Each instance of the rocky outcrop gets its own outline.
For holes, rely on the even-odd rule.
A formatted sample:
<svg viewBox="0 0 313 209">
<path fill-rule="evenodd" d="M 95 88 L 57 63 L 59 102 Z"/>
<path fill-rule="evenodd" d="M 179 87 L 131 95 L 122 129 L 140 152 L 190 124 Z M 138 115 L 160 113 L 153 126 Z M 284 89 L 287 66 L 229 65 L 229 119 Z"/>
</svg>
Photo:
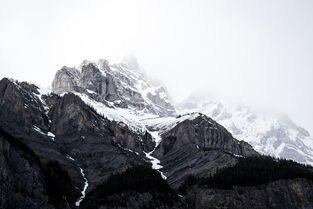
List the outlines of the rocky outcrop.
<svg viewBox="0 0 313 209">
<path fill-rule="evenodd" d="M 59 94 L 76 90 L 81 86 L 80 83 L 80 73 L 76 68 L 72 68 L 64 66 L 63 68 L 56 73 L 55 78 L 52 83 L 52 88 L 54 93 Z"/>
<path fill-rule="evenodd" d="M 158 156 L 163 156 L 172 150 L 183 148 L 193 149 L 208 150 L 218 150 L 236 155 L 246 156 L 257 155 L 257 154 L 249 144 L 243 141 L 239 141 L 232 136 L 226 129 L 210 118 L 202 114 L 198 114 L 200 115 L 194 119 L 190 120 L 185 120 L 177 125 L 172 129 L 163 134 L 161 138 L 165 139 L 161 142 L 160 146 L 156 152 Z"/>
<path fill-rule="evenodd" d="M 36 131 L 32 128 L 36 127 L 42 130 L 46 133 L 49 131 L 49 122 L 47 117 L 45 113 L 45 110 L 41 101 L 37 95 L 39 95 L 38 88 L 34 85 L 26 83 L 27 82 L 18 83 L 15 81 L 5 78 L 0 81 L 0 112 L 1 118 L 0 123 L 1 127 L 4 127 L 11 132 L 22 134 L 22 136 L 36 134 Z"/>
<path fill-rule="evenodd" d="M 264 185 L 244 187 L 238 186 L 230 190 L 224 190 L 204 187 L 200 188 L 196 186 L 189 191 L 185 198 L 186 198 L 189 203 L 191 208 L 200 209 L 218 209 L 225 208 L 240 209 L 244 208 L 265 209 L 293 209 L 304 208 L 309 209 L 313 208 L 313 182 L 303 179 L 293 179 L 291 180 L 280 180 Z"/>
<path fill-rule="evenodd" d="M 183 181 L 185 177 L 191 174 L 203 176 L 207 176 L 215 172 L 217 168 L 233 165 L 236 161 L 236 157 L 241 156 L 241 157 L 248 156 L 259 155 L 248 143 L 235 139 L 226 129 L 211 119 L 204 115 L 198 113 L 198 116 L 189 120 L 187 119 L 179 123 L 173 128 L 162 134 L 162 141 L 156 149 L 154 153 L 154 156 L 161 160 L 163 167 L 162 171 L 168 176 L 168 181 L 172 186 L 177 187 Z"/>
<path fill-rule="evenodd" d="M 112 101 L 117 100 L 120 98 L 117 91 L 117 87 L 115 82 L 111 75 L 104 72 L 106 71 L 103 70 L 109 70 L 108 62 L 105 60 L 99 63 L 102 65 L 98 66 L 93 63 L 86 61 L 81 65 L 81 70 L 80 85 L 82 89 L 85 89 L 90 92 L 94 92 L 100 96 L 102 98 L 108 101 Z M 101 66 L 102 68 L 99 67 Z"/>
<path fill-rule="evenodd" d="M 57 72 L 52 84 L 52 92 L 59 94 L 66 92 L 83 92 L 91 94 L 95 94 L 101 98 L 105 104 L 106 101 L 112 102 L 117 107 L 127 108 L 127 107 L 146 112 L 163 116 L 170 116 L 175 115 L 175 109 L 171 103 L 167 92 L 164 87 L 158 85 L 156 86 L 151 84 L 148 79 L 139 67 L 136 59 L 132 57 L 132 59 L 121 63 L 110 66 L 107 60 L 101 60 L 97 63 L 91 62 L 85 60 L 80 66 L 80 72 L 73 68 L 64 67 Z"/>
</svg>

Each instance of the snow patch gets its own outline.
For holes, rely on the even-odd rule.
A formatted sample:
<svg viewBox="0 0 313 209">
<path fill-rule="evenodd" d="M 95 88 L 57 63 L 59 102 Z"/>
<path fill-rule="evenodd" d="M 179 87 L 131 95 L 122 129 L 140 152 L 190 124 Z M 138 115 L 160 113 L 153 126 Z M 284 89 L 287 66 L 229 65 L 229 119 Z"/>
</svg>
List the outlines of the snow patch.
<svg viewBox="0 0 313 209">
<path fill-rule="evenodd" d="M 234 157 L 245 158 L 245 156 L 236 154 L 233 154 Z"/>
<path fill-rule="evenodd" d="M 152 156 L 152 154 L 155 150 L 154 148 L 154 150 L 148 153 L 144 152 L 147 158 L 151 160 L 150 162 L 152 163 L 152 169 L 156 170 L 161 174 L 162 178 L 166 180 L 167 178 L 162 171 L 159 170 L 164 167 L 160 165 L 160 160 L 159 160 L 156 158 Z"/>
<path fill-rule="evenodd" d="M 71 160 L 74 161 L 76 160 L 69 155 L 66 155 L 66 159 L 67 158 Z"/>
<path fill-rule="evenodd" d="M 48 132 L 47 135 L 48 136 L 52 138 L 54 141 L 55 138 L 55 136 L 52 132 Z"/>
<path fill-rule="evenodd" d="M 89 94 L 95 94 L 97 93 L 91 90 L 87 89 L 86 89 Z"/>
<path fill-rule="evenodd" d="M 120 144 L 117 144 L 119 148 L 124 149 L 122 150 L 128 151 L 134 153 L 139 156 L 139 153 L 127 148 L 122 147 Z"/>
<path fill-rule="evenodd" d="M 46 134 L 42 131 L 41 130 L 41 129 L 36 126 L 33 125 L 33 130 L 34 130 L 43 135 L 48 135 Z"/>
<path fill-rule="evenodd" d="M 152 138 L 156 144 L 155 147 L 155 148 L 159 145 L 162 140 L 161 136 L 159 135 L 159 131 L 149 131 L 149 132 L 152 137 Z"/>
<path fill-rule="evenodd" d="M 51 132 L 45 133 L 38 127 L 34 125 L 33 126 L 33 130 L 34 130 L 39 133 L 41 134 L 49 137 L 54 141 L 55 137 L 55 135 Z"/>
<path fill-rule="evenodd" d="M 166 180 L 167 178 L 162 171 L 159 170 L 163 168 L 163 167 L 164 166 L 160 165 L 160 160 L 152 156 L 153 152 L 154 152 L 158 145 L 161 141 L 161 138 L 158 132 L 157 131 L 151 132 L 149 133 L 151 134 L 153 138 L 156 143 L 155 147 L 152 151 L 147 153 L 148 152 L 144 152 L 146 157 L 149 159 L 152 164 L 152 169 L 156 170 L 161 174 L 162 178 Z"/>
</svg>

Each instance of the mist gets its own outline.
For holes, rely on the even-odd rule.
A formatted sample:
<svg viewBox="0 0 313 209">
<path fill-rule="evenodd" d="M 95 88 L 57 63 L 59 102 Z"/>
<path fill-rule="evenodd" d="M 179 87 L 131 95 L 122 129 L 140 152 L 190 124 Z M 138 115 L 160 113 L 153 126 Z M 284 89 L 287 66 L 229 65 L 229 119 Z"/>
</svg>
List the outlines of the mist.
<svg viewBox="0 0 313 209">
<path fill-rule="evenodd" d="M 313 61 L 313 1 L 296 1 L 277 0 L 273 1 L 209 1 L 203 0 L 143 1 L 123 1 L 117 0 L 95 1 L 42 1 L 36 0 L 24 1 L 13 0 L 11 1 L 1 1 L 0 16 L 0 77 L 10 77 L 31 82 L 45 87 L 50 85 L 56 71 L 63 66 L 79 66 L 84 59 L 95 60 L 106 58 L 112 64 L 120 61 L 125 54 L 132 54 L 136 56 L 148 75 L 162 80 L 175 101 L 179 101 L 195 93 L 228 102 L 233 101 L 286 113 L 297 123 L 313 133 L 313 99 L 312 95 Z"/>
</svg>

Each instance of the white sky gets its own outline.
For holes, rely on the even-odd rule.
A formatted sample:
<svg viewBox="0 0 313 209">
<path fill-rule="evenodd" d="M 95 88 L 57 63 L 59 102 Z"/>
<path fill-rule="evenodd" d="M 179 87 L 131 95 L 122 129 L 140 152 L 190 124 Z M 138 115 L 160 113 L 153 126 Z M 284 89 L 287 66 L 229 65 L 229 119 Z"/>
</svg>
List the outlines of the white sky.
<svg viewBox="0 0 313 209">
<path fill-rule="evenodd" d="M 49 86 L 56 71 L 64 65 L 78 66 L 83 59 L 97 60 L 106 57 L 111 63 L 118 62 L 124 54 L 135 54 L 148 73 L 161 79 L 167 86 L 173 97 L 178 100 L 183 98 L 194 92 L 217 97 L 222 100 L 235 100 L 288 113 L 295 122 L 305 127 L 313 134 L 313 1 L 297 0 L 261 0 L 257 1 L 247 0 L 212 1 L 204 0 L 154 0 L 139 1 L 101 0 L 97 1 L 63 0 L 0 0 L 0 77 L 10 77 L 35 83 L 44 86 Z"/>
</svg>

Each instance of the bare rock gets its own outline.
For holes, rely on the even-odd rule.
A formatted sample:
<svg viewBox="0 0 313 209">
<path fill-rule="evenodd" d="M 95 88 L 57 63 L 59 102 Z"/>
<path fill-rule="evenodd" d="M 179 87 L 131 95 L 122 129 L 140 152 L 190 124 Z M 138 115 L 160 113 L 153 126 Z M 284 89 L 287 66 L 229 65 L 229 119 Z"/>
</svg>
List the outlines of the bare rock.
<svg viewBox="0 0 313 209">
<path fill-rule="evenodd" d="M 66 92 L 70 92 L 80 87 L 79 79 L 80 77 L 80 72 L 75 68 L 71 68 L 64 66 L 61 70 L 57 71 L 57 72 L 54 79 L 52 83 L 52 89 L 54 93 L 59 94 Z"/>
</svg>

